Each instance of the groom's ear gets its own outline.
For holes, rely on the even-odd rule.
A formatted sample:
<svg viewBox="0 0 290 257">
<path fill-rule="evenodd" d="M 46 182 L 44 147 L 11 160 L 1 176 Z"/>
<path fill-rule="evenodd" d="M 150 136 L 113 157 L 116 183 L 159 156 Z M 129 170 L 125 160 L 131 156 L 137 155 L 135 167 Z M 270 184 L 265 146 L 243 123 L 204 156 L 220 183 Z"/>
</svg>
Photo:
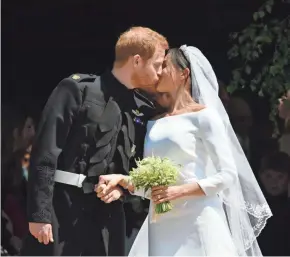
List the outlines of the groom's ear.
<svg viewBox="0 0 290 257">
<path fill-rule="evenodd" d="M 134 67 L 138 67 L 139 66 L 141 61 L 142 61 L 141 56 L 137 54 L 138 55 L 134 55 L 132 61 L 133 59 L 133 65 Z"/>
</svg>

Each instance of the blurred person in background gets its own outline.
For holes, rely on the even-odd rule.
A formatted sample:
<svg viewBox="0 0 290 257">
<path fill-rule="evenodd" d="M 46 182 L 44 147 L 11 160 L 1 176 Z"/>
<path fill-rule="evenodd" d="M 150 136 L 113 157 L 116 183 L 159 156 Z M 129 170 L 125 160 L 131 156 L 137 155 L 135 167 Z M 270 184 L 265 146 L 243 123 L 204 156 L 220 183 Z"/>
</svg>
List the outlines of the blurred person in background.
<svg viewBox="0 0 290 257">
<path fill-rule="evenodd" d="M 290 157 L 290 90 L 288 90 L 287 94 L 279 100 L 279 104 L 278 109 L 280 118 L 282 118 L 284 122 L 284 126 L 281 138 L 279 140 L 279 145 L 280 151 L 287 153 Z"/>
<path fill-rule="evenodd" d="M 10 107 L 11 106 L 7 106 L 2 109 L 2 132 L 1 146 L 2 144 L 1 150 L 2 164 L 9 160 L 11 157 L 12 153 L 20 149 L 25 149 L 31 144 L 35 134 L 35 123 L 31 115 L 24 113 L 22 110 Z"/>
<path fill-rule="evenodd" d="M 288 90 L 286 94 L 281 98 L 279 100 L 279 104 L 278 109 L 280 118 L 285 119 L 283 120 L 290 119 L 290 90 Z"/>
<path fill-rule="evenodd" d="M 251 160 L 250 155 L 251 157 L 251 131 L 253 124 L 253 118 L 252 111 L 248 103 L 243 99 L 239 97 L 232 97 L 229 101 L 228 106 L 228 110 L 229 116 L 231 120 L 231 123 L 235 131 L 237 137 L 249 161 Z"/>
<path fill-rule="evenodd" d="M 2 219 L 5 225 L 11 223 L 11 229 L 5 228 L 2 229 L 2 237 L 5 247 L 10 254 L 19 254 L 21 248 L 22 240 L 27 233 L 28 229 L 26 213 L 26 189 L 28 176 L 28 172 L 30 159 L 31 146 L 26 149 L 19 149 L 15 151 L 12 155 L 10 160 L 6 162 L 3 167 L 1 185 L 1 192 L 2 212 L 4 212 Z"/>
<path fill-rule="evenodd" d="M 260 182 L 266 198 L 273 213 L 273 217 L 269 219 L 267 225 L 258 239 L 263 255 L 268 256 L 289 256 L 290 254 L 288 245 L 290 241 L 290 215 L 288 193 L 288 188 L 290 169 L 290 157 L 285 153 L 281 152 L 277 152 L 266 156 L 262 159 L 259 175 Z"/>
<path fill-rule="evenodd" d="M 26 205 L 27 201 L 26 196 L 26 190 L 28 177 L 28 173 L 30 158 L 31 147 L 25 149 L 20 149 L 13 153 L 13 157 L 5 166 L 5 171 L 2 177 L 2 207 L 12 222 L 14 235 L 22 239 L 26 235 L 28 231 L 28 227 L 26 215 Z"/>
<path fill-rule="evenodd" d="M 267 156 L 275 153 L 280 150 L 279 149 L 279 145 L 277 140 L 278 139 L 273 137 L 274 131 L 274 125 L 272 121 L 268 119 L 264 119 L 257 121 L 254 125 L 252 136 L 251 138 L 253 147 L 251 149 L 251 164 L 253 169 L 255 173 L 255 175 L 258 175 L 260 169 L 261 161 L 264 156 Z"/>
<path fill-rule="evenodd" d="M 287 119 L 286 121 L 285 119 L 283 131 L 281 136 L 279 140 L 279 147 L 280 151 L 287 153 L 290 157 L 290 119 Z"/>
<path fill-rule="evenodd" d="M 230 101 L 230 97 L 227 91 L 227 88 L 225 84 L 222 80 L 218 80 L 219 88 L 219 96 L 226 110 L 228 110 L 229 103 Z"/>
<path fill-rule="evenodd" d="M 7 215 L 2 209 L 1 212 L 1 256 L 11 256 L 18 255 L 21 247 L 21 240 L 13 235 L 13 226 L 11 221 Z"/>
</svg>

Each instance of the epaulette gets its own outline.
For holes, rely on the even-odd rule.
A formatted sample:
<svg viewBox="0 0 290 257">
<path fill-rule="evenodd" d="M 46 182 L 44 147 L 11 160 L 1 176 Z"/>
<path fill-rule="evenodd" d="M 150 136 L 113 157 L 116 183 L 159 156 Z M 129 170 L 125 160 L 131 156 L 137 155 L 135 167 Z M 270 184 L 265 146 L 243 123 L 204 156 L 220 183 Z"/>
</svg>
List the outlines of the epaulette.
<svg viewBox="0 0 290 257">
<path fill-rule="evenodd" d="M 82 82 L 88 80 L 93 80 L 97 78 L 97 75 L 91 74 L 85 74 L 78 73 L 74 74 L 70 76 L 69 77 L 69 78 L 75 80 L 73 81 Z"/>
</svg>

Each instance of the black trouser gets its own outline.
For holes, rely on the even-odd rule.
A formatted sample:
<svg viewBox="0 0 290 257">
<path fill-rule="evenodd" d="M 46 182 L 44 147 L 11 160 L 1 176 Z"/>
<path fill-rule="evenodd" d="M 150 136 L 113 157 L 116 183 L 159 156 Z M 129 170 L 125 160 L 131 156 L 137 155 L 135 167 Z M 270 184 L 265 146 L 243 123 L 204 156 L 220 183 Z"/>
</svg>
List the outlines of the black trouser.
<svg viewBox="0 0 290 257">
<path fill-rule="evenodd" d="M 56 183 L 54 191 L 54 200 L 53 205 L 54 209 L 52 215 L 52 226 L 54 239 L 54 243 L 48 245 L 40 244 L 30 233 L 24 241 L 24 245 L 21 254 L 23 256 L 82 256 L 102 256 L 106 255 L 113 256 L 125 256 L 125 219 L 123 205 L 119 200 L 110 204 L 105 204 L 96 197 L 95 193 L 89 194 L 84 194 L 81 189 L 71 186 Z"/>
</svg>

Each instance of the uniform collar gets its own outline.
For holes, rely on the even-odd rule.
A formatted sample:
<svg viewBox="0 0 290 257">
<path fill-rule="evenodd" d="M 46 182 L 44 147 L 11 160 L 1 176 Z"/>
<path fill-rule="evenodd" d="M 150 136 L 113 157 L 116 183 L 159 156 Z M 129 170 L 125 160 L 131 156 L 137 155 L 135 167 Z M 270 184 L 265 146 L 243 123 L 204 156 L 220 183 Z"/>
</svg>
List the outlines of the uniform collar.
<svg viewBox="0 0 290 257">
<path fill-rule="evenodd" d="M 108 91 L 109 94 L 114 97 L 122 97 L 120 98 L 127 97 L 132 97 L 134 92 L 134 90 L 133 89 L 129 89 L 119 81 L 116 78 L 112 73 L 111 71 L 106 71 L 102 77 L 105 83 L 104 92 Z"/>
<path fill-rule="evenodd" d="M 132 99 L 138 109 L 141 109 L 147 113 L 147 112 L 152 113 L 154 109 L 155 111 L 155 106 L 154 104 L 148 95 L 147 93 L 142 90 L 138 89 L 129 89 L 119 81 L 116 78 L 112 73 L 111 71 L 107 71 L 102 77 L 105 85 L 103 89 L 106 93 L 107 91 L 108 96 L 112 96 L 115 98 L 122 100 L 126 99 L 126 101 L 130 101 Z"/>
</svg>

